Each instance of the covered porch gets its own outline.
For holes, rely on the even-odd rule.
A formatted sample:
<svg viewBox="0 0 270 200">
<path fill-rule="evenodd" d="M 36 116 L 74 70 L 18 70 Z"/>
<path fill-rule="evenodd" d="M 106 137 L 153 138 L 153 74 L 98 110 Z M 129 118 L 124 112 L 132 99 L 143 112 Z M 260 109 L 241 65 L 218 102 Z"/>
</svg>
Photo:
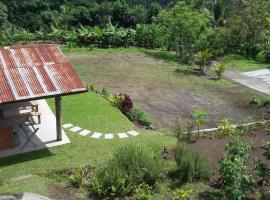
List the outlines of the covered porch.
<svg viewBox="0 0 270 200">
<path fill-rule="evenodd" d="M 58 46 L 54 44 L 42 45 L 32 45 L 9 47 L 0 48 L 0 140 L 0 158 L 55 146 L 66 144 L 70 142 L 67 136 L 62 129 L 61 110 L 61 96 L 70 95 L 87 91 L 82 82 L 75 72 L 67 59 L 63 54 Z M 55 116 L 45 100 L 47 98 L 55 98 Z"/>
<path fill-rule="evenodd" d="M 70 143 L 69 139 L 65 132 L 61 128 L 61 133 L 62 139 L 60 140 L 57 139 L 56 117 L 45 100 L 38 100 L 39 106 L 39 112 L 42 113 L 41 123 L 39 124 L 37 116 L 31 117 L 32 122 L 34 126 L 38 130 L 31 140 L 31 142 L 27 142 L 27 139 L 24 134 L 22 128 L 21 130 L 15 122 L 13 125 L 13 141 L 14 139 L 13 147 L 4 150 L 0 150 L 0 158 L 29 152 L 42 149 L 47 148 L 53 147 Z M 29 129 L 30 130 L 29 135 L 33 134 L 33 130 Z M 1 126 L 5 126 L 4 124 Z M 0 123 L 1 125 L 1 120 Z"/>
</svg>

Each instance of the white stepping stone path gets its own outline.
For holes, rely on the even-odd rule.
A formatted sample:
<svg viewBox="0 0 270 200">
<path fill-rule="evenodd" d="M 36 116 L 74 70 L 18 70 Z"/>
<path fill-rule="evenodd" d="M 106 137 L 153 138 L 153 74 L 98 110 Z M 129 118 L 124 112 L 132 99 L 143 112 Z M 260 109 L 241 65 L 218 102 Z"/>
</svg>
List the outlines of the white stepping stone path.
<svg viewBox="0 0 270 200">
<path fill-rule="evenodd" d="M 102 133 L 98 133 L 96 132 L 90 137 L 97 139 L 99 139 L 102 135 Z"/>
<path fill-rule="evenodd" d="M 83 129 L 77 126 L 74 127 L 69 130 L 73 132 L 77 132 Z"/>
<path fill-rule="evenodd" d="M 135 137 L 136 136 L 140 135 L 137 131 L 133 130 L 130 131 L 118 133 L 107 133 L 105 134 L 97 132 L 95 132 L 89 137 L 96 139 L 103 139 L 110 140 L 118 137 L 118 138 L 122 139 L 127 138 L 131 136 Z M 91 131 L 87 129 L 84 129 L 78 126 L 74 126 L 73 124 L 64 124 L 62 127 L 65 129 L 69 129 L 71 131 L 75 133 L 77 133 L 81 136 L 86 136 L 90 135 Z M 104 137 L 101 136 L 105 135 L 104 136 Z"/>
<path fill-rule="evenodd" d="M 118 133 L 119 138 L 123 139 L 121 138 L 127 138 L 129 136 L 125 133 Z"/>
<path fill-rule="evenodd" d="M 81 136 L 87 136 L 90 132 L 91 134 L 91 131 L 86 129 L 82 131 L 79 133 Z"/>
<path fill-rule="evenodd" d="M 74 126 L 71 124 L 65 124 L 64 123 L 63 128 L 67 129 L 65 128 L 70 128 Z"/>
<path fill-rule="evenodd" d="M 113 134 L 109 133 L 111 134 L 105 134 L 105 139 L 113 139 L 114 138 Z"/>
<path fill-rule="evenodd" d="M 138 136 L 139 134 L 139 133 L 133 130 L 129 131 L 127 133 L 132 136 Z"/>
</svg>

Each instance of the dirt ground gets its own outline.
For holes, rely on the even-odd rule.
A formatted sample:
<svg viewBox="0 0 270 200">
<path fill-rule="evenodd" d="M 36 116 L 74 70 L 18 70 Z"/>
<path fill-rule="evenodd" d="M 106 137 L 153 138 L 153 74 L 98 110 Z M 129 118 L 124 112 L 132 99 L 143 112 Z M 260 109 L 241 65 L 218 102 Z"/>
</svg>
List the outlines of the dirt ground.
<svg viewBox="0 0 270 200">
<path fill-rule="evenodd" d="M 208 112 L 209 118 L 206 128 L 215 127 L 219 119 L 230 118 L 239 123 L 260 120 L 266 113 L 266 109 L 254 107 L 246 106 L 252 96 L 263 96 L 263 95 L 250 89 L 226 79 L 215 81 L 212 74 L 201 76 L 176 73 L 176 69 L 183 69 L 187 68 L 173 60 L 159 58 L 155 53 L 144 53 L 140 52 L 136 53 L 125 52 L 107 53 L 92 53 L 87 52 L 78 54 L 74 53 L 69 53 L 68 55 L 77 72 L 86 83 L 94 84 L 100 89 L 103 87 L 114 93 L 126 93 L 130 95 L 136 106 L 142 108 L 151 118 L 156 128 L 173 128 L 178 117 L 182 124 L 186 124 L 190 119 L 191 112 L 195 108 L 202 109 Z"/>
<path fill-rule="evenodd" d="M 187 143 L 188 148 L 199 152 L 205 157 L 209 164 L 209 166 L 218 166 L 218 161 L 221 156 L 224 155 L 225 149 L 226 144 L 228 143 L 228 139 L 200 139 L 193 143 Z M 270 134 L 264 131 L 261 131 L 258 133 L 242 137 L 253 146 L 252 150 L 251 150 L 248 158 L 248 162 L 249 166 L 254 166 L 254 163 L 257 159 L 262 161 L 268 165 L 269 167 L 270 165 L 270 160 L 268 160 L 264 154 L 265 154 L 265 150 L 263 147 L 269 140 L 270 142 Z"/>
</svg>

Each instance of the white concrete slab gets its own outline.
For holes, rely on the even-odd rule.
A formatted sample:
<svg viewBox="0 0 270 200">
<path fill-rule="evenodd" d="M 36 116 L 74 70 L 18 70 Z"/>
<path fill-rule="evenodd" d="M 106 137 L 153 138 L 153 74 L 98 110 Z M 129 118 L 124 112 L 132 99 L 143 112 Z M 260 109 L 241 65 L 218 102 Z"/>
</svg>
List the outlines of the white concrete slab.
<svg viewBox="0 0 270 200">
<path fill-rule="evenodd" d="M 259 76 L 254 78 L 257 78 L 265 82 L 270 82 L 270 75 L 265 75 L 267 76 Z"/>
<path fill-rule="evenodd" d="M 31 193 L 29 193 L 25 192 L 24 194 L 23 192 L 23 195 L 21 199 L 22 200 L 51 200 L 49 198 L 39 195 Z"/>
<path fill-rule="evenodd" d="M 118 133 L 119 138 L 124 139 L 122 138 L 127 138 L 129 136 L 125 133 Z"/>
<path fill-rule="evenodd" d="M 16 146 L 14 148 L 0 151 L 0 157 L 5 157 L 19 154 L 33 151 L 57 146 L 69 143 L 71 142 L 65 133 L 63 129 L 62 132 L 62 141 L 57 141 L 56 126 L 56 121 L 55 116 L 49 107 L 46 101 L 44 100 L 39 100 L 39 112 L 41 112 L 42 113 L 41 118 L 41 124 L 37 124 L 37 117 L 35 117 L 31 120 L 36 123 L 34 124 L 35 128 L 39 128 L 37 134 L 33 137 L 32 141 L 33 141 L 35 145 L 31 144 L 33 143 L 29 143 L 22 149 L 21 149 L 23 145 L 26 141 L 26 139 L 22 132 L 18 127 L 14 129 L 15 131 L 18 130 L 17 132 L 15 136 L 15 144 Z"/>
<path fill-rule="evenodd" d="M 82 131 L 79 133 L 81 136 L 87 136 L 90 132 L 91 134 L 91 131 L 86 129 Z"/>
<path fill-rule="evenodd" d="M 92 136 L 91 134 L 91 138 L 99 139 L 99 138 L 104 134 L 95 132 Z"/>
<path fill-rule="evenodd" d="M 265 75 L 269 75 L 270 73 L 270 69 L 263 69 L 259 70 L 253 71 L 242 73 L 245 75 L 251 77 L 261 76 Z"/>
<path fill-rule="evenodd" d="M 64 124 L 62 127 L 66 129 L 68 128 L 72 128 L 74 126 L 71 124 Z"/>
<path fill-rule="evenodd" d="M 105 139 L 113 139 L 114 137 L 114 135 L 110 133 L 111 134 L 105 134 Z"/>
<path fill-rule="evenodd" d="M 134 136 L 138 136 L 139 134 L 139 133 L 133 130 L 126 132 L 130 135 Z"/>
<path fill-rule="evenodd" d="M 77 132 L 83 129 L 77 126 L 75 127 L 74 127 L 70 129 L 68 129 L 72 132 Z"/>
</svg>

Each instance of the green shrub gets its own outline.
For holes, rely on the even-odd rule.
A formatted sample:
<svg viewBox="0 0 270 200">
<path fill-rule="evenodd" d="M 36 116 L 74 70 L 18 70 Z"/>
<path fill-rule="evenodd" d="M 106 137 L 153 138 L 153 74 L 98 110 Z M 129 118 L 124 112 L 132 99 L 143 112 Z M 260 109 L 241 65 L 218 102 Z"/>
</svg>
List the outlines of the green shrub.
<svg viewBox="0 0 270 200">
<path fill-rule="evenodd" d="M 92 193 L 97 196 L 105 196 L 107 195 L 112 196 L 130 194 L 134 191 L 137 186 L 143 183 L 153 186 L 156 181 L 160 176 L 162 167 L 160 160 L 151 153 L 145 150 L 141 147 L 132 145 L 121 147 L 116 150 L 112 159 L 108 161 L 102 166 L 98 168 L 92 180 L 90 188 Z"/>
<path fill-rule="evenodd" d="M 216 66 L 215 72 L 218 78 L 219 79 L 220 79 L 222 75 L 225 71 L 226 67 L 226 65 L 221 63 L 218 63 Z"/>
<path fill-rule="evenodd" d="M 269 182 L 270 180 L 270 170 L 268 166 L 264 163 L 259 160 L 257 162 L 256 160 L 255 167 L 255 171 L 258 176 L 262 178 L 264 179 L 262 180 Z"/>
<path fill-rule="evenodd" d="M 221 120 L 218 123 L 218 133 L 221 135 L 234 135 L 236 132 L 236 127 L 233 123 L 232 120 L 226 118 Z"/>
<path fill-rule="evenodd" d="M 144 112 L 137 108 L 133 108 L 130 112 L 127 113 L 127 117 L 133 122 L 136 122 L 141 125 L 148 127 L 150 127 L 151 123 L 151 120 L 149 118 Z"/>
<path fill-rule="evenodd" d="M 178 170 L 180 173 L 180 180 L 183 182 L 188 182 L 206 180 L 209 178 L 210 173 L 209 168 L 206 161 L 204 159 L 200 154 L 196 152 L 188 151 L 184 144 L 179 142 L 178 141 L 175 151 L 175 158 Z"/>
<path fill-rule="evenodd" d="M 152 195 L 152 187 L 151 187 L 148 185 L 144 183 L 143 183 L 139 185 L 138 185 L 135 190 L 134 192 L 136 200 L 152 200 L 154 199 Z"/>
<path fill-rule="evenodd" d="M 200 126 L 204 125 L 207 122 L 208 118 L 208 113 L 205 111 L 198 109 L 193 109 L 192 112 L 191 117 L 194 121 L 195 125 L 197 125 L 197 130 L 199 135 Z"/>
<path fill-rule="evenodd" d="M 173 194 L 173 200 L 186 200 L 190 199 L 190 196 L 192 192 L 192 189 L 189 188 L 185 186 L 186 187 L 183 187 L 174 191 Z"/>
<path fill-rule="evenodd" d="M 243 140 L 238 137 L 234 137 L 228 142 L 226 149 L 226 154 L 221 157 L 218 165 L 220 174 L 223 180 L 222 189 L 228 199 L 235 200 L 241 200 L 246 199 L 247 192 L 252 188 L 253 182 L 252 176 L 248 174 L 248 168 L 245 161 L 247 154 L 250 149 L 250 145 Z"/>
<path fill-rule="evenodd" d="M 107 89 L 103 88 L 102 87 L 102 92 L 101 90 L 100 95 L 106 99 L 108 99 L 109 98 L 111 94 L 109 93 Z"/>
<path fill-rule="evenodd" d="M 122 107 L 122 105 L 124 100 L 124 96 L 121 94 L 118 94 L 114 95 L 110 95 L 108 98 L 108 100 L 111 104 L 119 109 L 123 108 Z"/>
<path fill-rule="evenodd" d="M 264 99 L 263 106 L 268 107 L 270 107 L 270 98 L 267 98 L 265 101 Z"/>
<path fill-rule="evenodd" d="M 250 99 L 249 104 L 254 105 L 261 105 L 262 101 L 259 97 L 255 96 L 254 96 Z"/>
<path fill-rule="evenodd" d="M 261 51 L 256 55 L 256 59 L 255 60 L 261 63 L 265 63 L 266 62 L 266 58 L 264 53 L 265 52 Z"/>
</svg>

